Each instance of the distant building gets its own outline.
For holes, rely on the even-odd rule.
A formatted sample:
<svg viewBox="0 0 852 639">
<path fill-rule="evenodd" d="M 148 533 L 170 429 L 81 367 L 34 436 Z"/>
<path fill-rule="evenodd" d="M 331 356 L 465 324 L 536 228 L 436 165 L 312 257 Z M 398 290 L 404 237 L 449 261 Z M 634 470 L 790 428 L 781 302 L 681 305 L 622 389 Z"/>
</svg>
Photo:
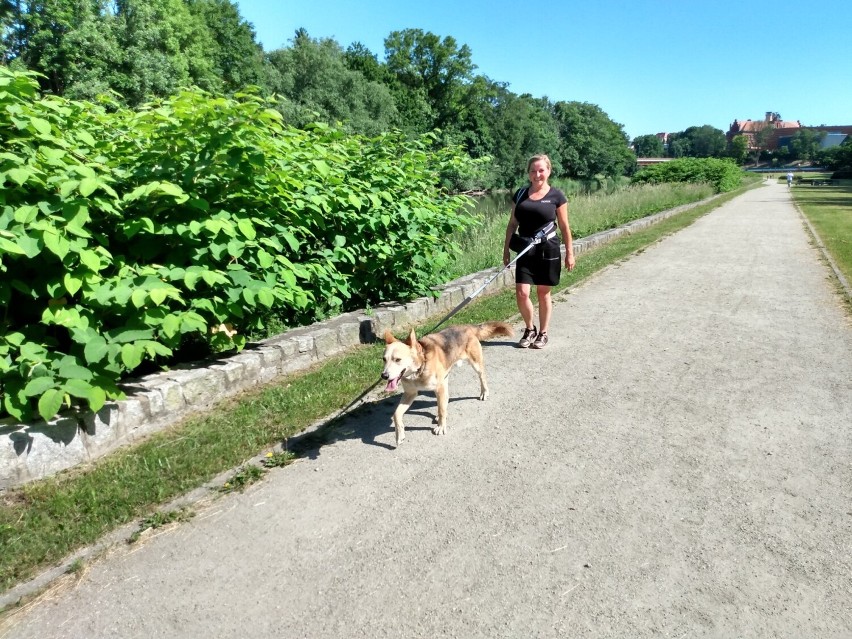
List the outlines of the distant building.
<svg viewBox="0 0 852 639">
<path fill-rule="evenodd" d="M 664 153 L 668 153 L 669 143 L 669 133 L 665 132 L 660 133 L 656 133 L 656 137 L 661 140 L 664 149 Z"/>
<path fill-rule="evenodd" d="M 744 135 L 748 141 L 748 149 L 754 151 L 759 149 L 756 140 L 757 133 L 770 126 L 772 133 L 768 136 L 760 150 L 774 151 L 781 147 L 788 146 L 795 134 L 802 129 L 825 132 L 826 134 L 821 145 L 823 149 L 840 144 L 848 135 L 852 135 L 852 126 L 843 125 L 835 126 L 822 125 L 816 126 L 803 126 L 800 121 L 783 121 L 778 113 L 767 112 L 763 121 L 745 120 L 735 120 L 731 125 L 726 137 L 729 143 L 737 135 Z"/>
<path fill-rule="evenodd" d="M 726 135 L 726 139 L 730 143 L 733 138 L 738 135 L 743 135 L 748 139 L 748 150 L 758 150 L 758 145 L 756 139 L 756 135 L 761 131 L 769 127 L 775 132 L 779 130 L 794 130 L 802 127 L 800 121 L 785 121 L 781 119 L 780 114 L 772 112 L 766 112 L 765 117 L 763 121 L 756 121 L 749 119 L 744 121 L 736 120 L 732 123 Z M 767 148 L 777 148 L 777 136 L 773 135 L 772 139 L 775 140 L 775 145 Z"/>
</svg>

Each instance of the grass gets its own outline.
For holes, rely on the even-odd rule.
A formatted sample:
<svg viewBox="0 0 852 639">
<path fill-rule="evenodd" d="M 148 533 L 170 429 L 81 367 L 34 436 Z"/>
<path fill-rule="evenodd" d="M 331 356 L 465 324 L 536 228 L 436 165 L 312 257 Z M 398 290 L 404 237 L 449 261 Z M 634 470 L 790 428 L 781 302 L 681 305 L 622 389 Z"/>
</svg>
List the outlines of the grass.
<svg viewBox="0 0 852 639">
<path fill-rule="evenodd" d="M 360 435 L 352 432 L 354 420 L 331 419 L 308 436 L 293 436 L 346 406 L 377 381 L 382 345 L 364 345 L 306 372 L 281 378 L 275 384 L 219 404 L 214 411 L 191 418 L 176 427 L 152 436 L 144 442 L 101 459 L 91 465 L 7 491 L 0 499 L 0 592 L 5 591 L 123 525 L 142 519 L 142 525 L 159 525 L 171 515 L 157 515 L 158 508 L 181 495 L 206 484 L 229 469 L 239 468 L 233 478 L 217 489 L 226 492 L 233 486 L 239 489 L 271 468 L 288 464 L 293 455 L 310 451 L 336 439 Z M 564 274 L 558 292 L 678 230 L 739 194 L 740 190 L 580 256 L 575 271 Z M 475 300 L 449 323 L 474 323 L 516 316 L 514 290 Z M 284 453 L 267 453 L 259 473 L 257 465 L 245 463 L 262 451 L 282 444 Z"/>
<path fill-rule="evenodd" d="M 848 282 L 852 282 L 852 180 L 843 180 L 839 185 L 825 186 L 794 186 L 791 190 L 795 201 L 816 230 L 823 244 Z"/>
<path fill-rule="evenodd" d="M 681 205 L 699 201 L 713 194 L 711 186 L 700 184 L 666 184 L 662 185 L 639 185 L 620 189 L 611 194 L 569 195 L 569 221 L 573 237 L 577 239 L 605 230 L 617 227 L 634 220 Z M 447 281 L 501 264 L 504 240 L 509 211 L 511 207 L 510 194 L 482 198 L 479 202 L 476 213 L 480 216 L 481 224 L 469 230 L 459 240 L 462 249 L 455 261 L 447 269 Z"/>
</svg>

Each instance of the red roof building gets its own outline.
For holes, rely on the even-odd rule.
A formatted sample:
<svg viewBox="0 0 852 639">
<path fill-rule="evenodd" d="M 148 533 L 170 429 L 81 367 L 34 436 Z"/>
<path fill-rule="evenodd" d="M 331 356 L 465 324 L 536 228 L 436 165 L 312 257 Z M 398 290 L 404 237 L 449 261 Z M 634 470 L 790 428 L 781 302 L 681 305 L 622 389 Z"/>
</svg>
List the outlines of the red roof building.
<svg viewBox="0 0 852 639">
<path fill-rule="evenodd" d="M 779 132 L 783 130 L 787 135 L 802 127 L 800 121 L 783 121 L 778 113 L 767 112 L 763 121 L 757 121 L 749 119 L 744 121 L 736 120 L 732 123 L 726 137 L 729 143 L 737 135 L 744 135 L 748 140 L 748 150 L 755 150 L 759 148 L 756 139 L 758 133 L 769 127 L 772 131 L 772 135 L 768 138 L 762 148 L 776 149 Z"/>
</svg>

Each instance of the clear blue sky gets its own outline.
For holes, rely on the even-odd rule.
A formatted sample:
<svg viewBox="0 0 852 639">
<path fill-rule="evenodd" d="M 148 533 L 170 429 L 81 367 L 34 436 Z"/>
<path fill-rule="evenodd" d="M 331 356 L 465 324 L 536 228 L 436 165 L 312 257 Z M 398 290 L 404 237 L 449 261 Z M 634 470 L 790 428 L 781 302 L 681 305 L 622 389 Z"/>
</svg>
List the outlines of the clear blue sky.
<svg viewBox="0 0 852 639">
<path fill-rule="evenodd" d="M 477 73 L 507 84 L 513 93 L 596 104 L 632 138 L 641 134 L 682 131 L 690 126 L 710 125 L 726 132 L 734 119 L 762 119 L 767 111 L 778 112 L 785 120 L 799 120 L 805 125 L 852 125 L 852 2 L 847 0 L 748 2 L 725 0 L 564 0 L 530 3 L 502 0 L 308 0 L 237 0 L 242 17 L 252 24 L 266 51 L 290 45 L 296 28 L 305 28 L 312 38 L 333 38 L 344 48 L 357 40 L 384 61 L 384 38 L 394 30 L 417 28 L 469 45 Z"/>
</svg>

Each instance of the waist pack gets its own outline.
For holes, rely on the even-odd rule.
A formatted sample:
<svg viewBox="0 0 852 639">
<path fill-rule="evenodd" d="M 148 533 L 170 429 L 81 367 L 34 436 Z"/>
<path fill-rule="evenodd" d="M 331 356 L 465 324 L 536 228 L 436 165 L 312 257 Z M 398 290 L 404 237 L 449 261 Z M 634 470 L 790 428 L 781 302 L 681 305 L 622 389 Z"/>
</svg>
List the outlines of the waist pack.
<svg viewBox="0 0 852 639">
<path fill-rule="evenodd" d="M 513 234 L 510 238 L 509 245 L 510 250 L 519 253 L 523 252 L 531 245 L 538 245 L 556 236 L 556 227 L 554 222 L 550 222 L 541 228 L 531 237 L 522 236 L 517 233 Z"/>
</svg>

